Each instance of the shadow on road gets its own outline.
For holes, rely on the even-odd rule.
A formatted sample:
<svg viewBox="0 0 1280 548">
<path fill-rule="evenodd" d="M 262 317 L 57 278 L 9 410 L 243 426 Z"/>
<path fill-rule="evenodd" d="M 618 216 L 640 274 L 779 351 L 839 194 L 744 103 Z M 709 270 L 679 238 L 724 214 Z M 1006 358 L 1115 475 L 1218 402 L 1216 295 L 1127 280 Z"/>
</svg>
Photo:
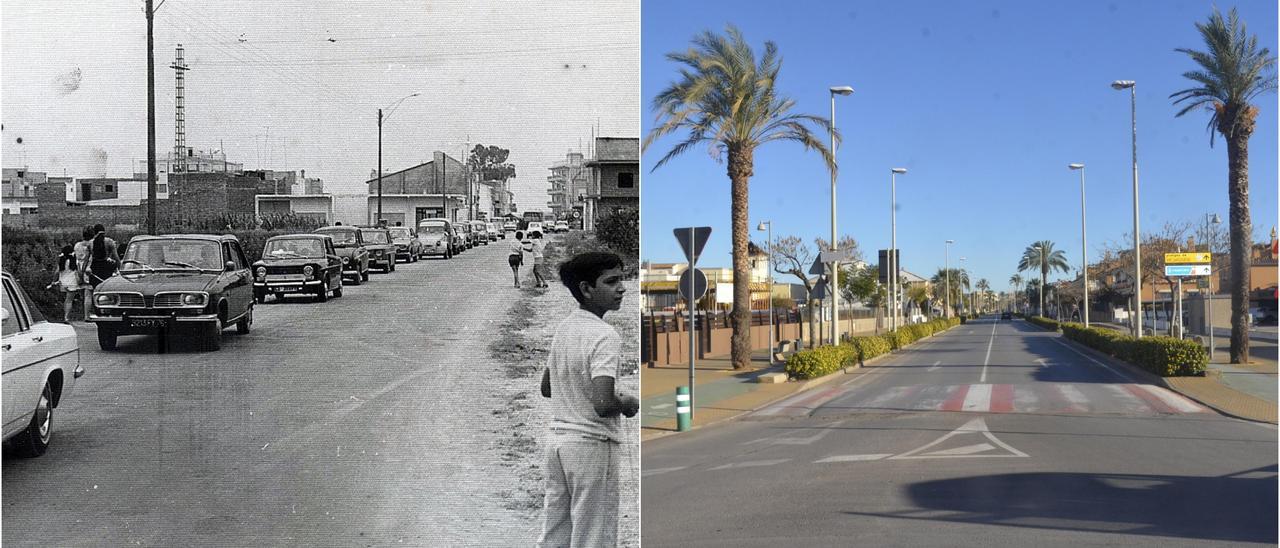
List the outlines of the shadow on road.
<svg viewBox="0 0 1280 548">
<path fill-rule="evenodd" d="M 846 515 L 929 521 L 942 521 L 1027 528 L 1099 532 L 1212 541 L 1277 543 L 1277 467 L 1272 465 L 1215 477 L 1122 474 L 1044 473 L 1003 474 L 922 482 L 905 487 L 915 511 L 883 513 L 847 511 Z"/>
</svg>

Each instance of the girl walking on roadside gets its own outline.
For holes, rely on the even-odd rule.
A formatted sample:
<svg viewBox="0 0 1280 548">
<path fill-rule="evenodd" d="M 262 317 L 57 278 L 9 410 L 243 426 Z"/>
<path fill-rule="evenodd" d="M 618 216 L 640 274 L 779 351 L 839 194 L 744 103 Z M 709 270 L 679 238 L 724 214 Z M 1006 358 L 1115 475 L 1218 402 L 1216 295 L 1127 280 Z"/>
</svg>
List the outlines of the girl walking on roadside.
<svg viewBox="0 0 1280 548">
<path fill-rule="evenodd" d="M 89 274 L 88 281 L 94 287 L 115 273 L 120 260 L 115 240 L 105 236 L 105 228 L 99 223 L 93 227 L 95 234 L 91 247 L 91 258 L 88 265 Z"/>
<path fill-rule="evenodd" d="M 76 261 L 78 286 L 82 291 L 83 316 L 86 321 L 89 316 L 92 299 L 93 286 L 88 283 L 87 272 L 92 246 L 92 241 L 95 234 L 92 226 L 86 225 L 82 231 L 82 240 L 75 244 L 73 250 Z"/>
<path fill-rule="evenodd" d="M 543 253 L 544 245 L 541 232 L 532 234 L 531 239 L 533 246 L 533 271 L 537 288 L 548 288 L 544 275 L 544 257 Z"/>
<path fill-rule="evenodd" d="M 58 259 L 58 279 L 56 283 L 63 294 L 64 322 L 71 324 L 71 312 L 76 294 L 81 291 L 79 270 L 73 246 L 63 246 Z"/>
<path fill-rule="evenodd" d="M 519 269 L 523 261 L 523 248 L 522 243 L 523 235 L 523 231 L 515 231 L 513 240 L 510 245 L 510 249 L 508 257 L 508 262 L 513 272 L 514 280 L 514 288 L 520 288 L 519 277 Z"/>
</svg>

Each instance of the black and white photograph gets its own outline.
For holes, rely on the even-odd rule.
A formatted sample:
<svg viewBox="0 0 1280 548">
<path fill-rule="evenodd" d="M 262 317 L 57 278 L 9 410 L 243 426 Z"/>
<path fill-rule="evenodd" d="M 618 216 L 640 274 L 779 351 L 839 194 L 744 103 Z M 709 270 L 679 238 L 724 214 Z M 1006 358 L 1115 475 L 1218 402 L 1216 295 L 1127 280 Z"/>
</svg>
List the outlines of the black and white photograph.
<svg viewBox="0 0 1280 548">
<path fill-rule="evenodd" d="M 3 430 L 1 540 L 11 546 L 640 546 L 639 408 L 640 4 L 632 0 L 308 2 L 141 0 L 119 3 L 2 0 L 0 29 L 3 241 Z"/>
</svg>

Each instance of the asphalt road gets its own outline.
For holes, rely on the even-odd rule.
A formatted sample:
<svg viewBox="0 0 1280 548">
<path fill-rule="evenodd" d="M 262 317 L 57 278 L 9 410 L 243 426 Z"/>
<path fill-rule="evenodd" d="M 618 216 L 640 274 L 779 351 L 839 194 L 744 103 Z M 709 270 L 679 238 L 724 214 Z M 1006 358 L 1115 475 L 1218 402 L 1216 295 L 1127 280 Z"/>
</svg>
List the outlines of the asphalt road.
<svg viewBox="0 0 1280 548">
<path fill-rule="evenodd" d="M 518 469 L 501 465 L 501 439 L 511 437 L 511 427 L 499 413 L 510 395 L 501 364 L 489 359 L 487 349 L 518 293 L 511 285 L 504 240 L 454 257 L 399 265 L 393 274 L 373 273 L 366 285 L 345 287 L 345 296 L 322 303 L 299 301 L 258 305 L 251 334 L 226 330 L 221 352 L 202 352 L 186 341 L 172 341 L 169 354 L 157 354 L 154 337 L 122 337 L 117 352 L 99 351 L 92 326 L 80 326 L 81 359 L 88 371 L 56 416 L 54 445 L 44 457 L 23 460 L 6 453 L 3 465 L 3 542 L 15 546 L 385 546 L 530 545 L 541 527 L 528 513 L 507 509 Z"/>
<path fill-rule="evenodd" d="M 1057 335 L 1023 323 L 988 319 L 970 323 L 921 342 L 847 381 L 808 390 L 728 424 L 646 442 L 642 449 L 642 541 L 644 546 L 1160 546 L 1212 546 L 1275 545 L 1277 538 L 1277 435 L 1275 427 L 1226 418 L 1172 392 L 1131 379 L 1118 364 L 1078 353 Z"/>
</svg>

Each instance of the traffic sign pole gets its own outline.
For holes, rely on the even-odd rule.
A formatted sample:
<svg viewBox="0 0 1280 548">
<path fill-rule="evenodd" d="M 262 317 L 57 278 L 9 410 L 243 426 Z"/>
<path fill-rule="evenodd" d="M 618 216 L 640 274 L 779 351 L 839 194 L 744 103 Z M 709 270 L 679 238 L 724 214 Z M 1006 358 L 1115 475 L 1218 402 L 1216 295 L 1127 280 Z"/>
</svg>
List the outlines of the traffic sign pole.
<svg viewBox="0 0 1280 548">
<path fill-rule="evenodd" d="M 711 232 L 711 227 L 689 227 L 687 228 L 677 228 L 673 230 L 674 235 L 686 254 L 689 265 L 689 273 L 685 296 L 688 307 L 689 353 L 689 384 L 688 388 L 689 404 L 689 420 L 692 421 L 694 412 L 696 348 L 695 332 L 696 324 L 695 308 L 697 300 L 702 296 L 695 291 L 697 278 L 696 267 L 697 259 Z"/>
</svg>

